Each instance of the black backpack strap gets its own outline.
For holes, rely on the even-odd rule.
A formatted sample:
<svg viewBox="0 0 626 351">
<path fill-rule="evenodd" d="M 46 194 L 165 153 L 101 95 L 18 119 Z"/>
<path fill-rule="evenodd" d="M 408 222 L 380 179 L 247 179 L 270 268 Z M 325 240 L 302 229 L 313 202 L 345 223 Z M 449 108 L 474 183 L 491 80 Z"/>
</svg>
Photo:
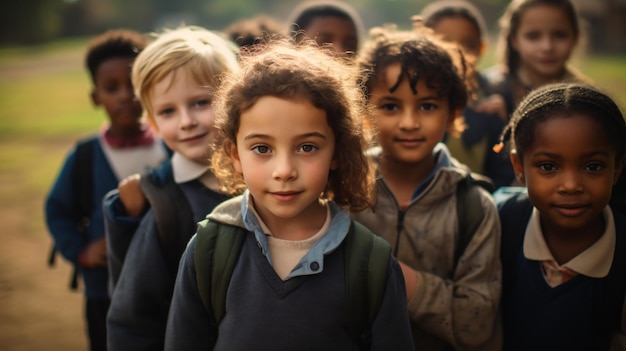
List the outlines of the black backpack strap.
<svg viewBox="0 0 626 351">
<path fill-rule="evenodd" d="M 175 277 L 178 269 L 180 258 L 186 247 L 189 240 L 196 230 L 196 222 L 194 219 L 192 210 L 183 192 L 173 179 L 167 180 L 160 184 L 155 182 L 153 178 L 149 175 L 140 177 L 140 186 L 142 191 L 154 213 L 160 243 L 167 267 L 172 277 Z"/>
<path fill-rule="evenodd" d="M 371 344 L 371 332 L 370 327 L 378 313 L 385 291 L 391 253 L 391 246 L 383 239 L 375 235 L 358 222 L 353 221 L 344 243 L 347 312 L 349 317 L 351 333 L 353 337 L 358 343 L 361 349 L 369 349 Z"/>
<path fill-rule="evenodd" d="M 500 255 L 502 264 L 503 287 L 505 288 L 509 285 L 507 281 L 515 281 L 514 273 L 519 253 L 522 247 L 526 228 L 532 214 L 533 207 L 526 193 L 520 193 L 512 196 L 504 202 L 502 204 L 499 209 L 499 214 L 501 225 L 501 251 Z"/>
<path fill-rule="evenodd" d="M 493 184 L 489 178 L 472 172 L 465 180 L 458 183 L 456 191 L 458 224 L 458 237 L 454 254 L 454 268 L 456 269 L 459 261 L 480 225 L 484 216 L 484 211 L 481 205 L 480 187 L 490 192 L 493 191 Z"/>
<path fill-rule="evenodd" d="M 196 245 L 194 255 L 194 262 L 196 270 L 196 277 L 199 294 L 209 315 L 214 317 L 213 321 L 215 329 L 225 314 L 226 295 L 229 283 L 247 233 L 244 229 L 234 226 L 221 224 L 207 219 L 199 223 L 196 238 Z"/>
<path fill-rule="evenodd" d="M 84 233 L 89 225 L 89 218 L 93 208 L 93 157 L 95 145 L 98 140 L 96 137 L 88 137 L 77 142 L 75 149 L 75 158 L 72 173 L 72 181 L 75 186 L 73 193 L 74 210 L 76 214 L 75 222 L 80 233 Z M 78 286 L 78 267 L 74 263 L 69 284 L 71 290 L 77 290 Z M 57 251 L 54 242 L 49 253 L 48 264 L 51 267 L 55 265 Z"/>
</svg>

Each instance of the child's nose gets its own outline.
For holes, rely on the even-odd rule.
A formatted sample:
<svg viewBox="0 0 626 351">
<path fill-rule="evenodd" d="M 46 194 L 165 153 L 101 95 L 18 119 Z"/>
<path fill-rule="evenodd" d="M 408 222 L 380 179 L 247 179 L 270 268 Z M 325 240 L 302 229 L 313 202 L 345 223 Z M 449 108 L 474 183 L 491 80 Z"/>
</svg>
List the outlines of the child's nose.
<svg viewBox="0 0 626 351">
<path fill-rule="evenodd" d="M 407 109 L 402 113 L 401 118 L 399 124 L 400 129 L 406 130 L 410 130 L 417 129 L 420 127 L 419 118 L 419 113 L 409 110 L 411 109 Z"/>
<path fill-rule="evenodd" d="M 569 172 L 564 172 L 559 190 L 564 193 L 575 193 L 582 192 L 584 189 L 581 179 L 580 175 L 576 172 L 571 171 Z"/>
<path fill-rule="evenodd" d="M 297 177 L 297 169 L 294 160 L 288 155 L 285 154 L 281 155 L 277 155 L 275 165 L 273 172 L 273 178 L 276 180 L 288 180 L 293 179 Z"/>
<path fill-rule="evenodd" d="M 197 121 L 196 119 L 191 112 L 185 109 L 182 109 L 180 112 L 181 117 L 180 122 L 180 128 L 183 129 L 187 129 L 192 128 L 197 125 Z"/>
</svg>

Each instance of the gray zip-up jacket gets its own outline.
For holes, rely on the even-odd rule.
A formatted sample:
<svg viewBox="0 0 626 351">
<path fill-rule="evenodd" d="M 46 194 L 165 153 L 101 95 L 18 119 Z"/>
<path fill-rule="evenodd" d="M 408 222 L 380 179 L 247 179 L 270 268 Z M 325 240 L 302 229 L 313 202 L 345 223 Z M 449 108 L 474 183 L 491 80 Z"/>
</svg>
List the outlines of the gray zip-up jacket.
<svg viewBox="0 0 626 351">
<path fill-rule="evenodd" d="M 418 271 L 418 284 L 414 295 L 409 297 L 408 306 L 416 349 L 427 350 L 501 350 L 501 328 L 497 317 L 501 291 L 501 266 L 499 258 L 500 236 L 500 224 L 497 209 L 493 199 L 489 193 L 481 189 L 481 201 L 475 206 L 482 206 L 484 214 L 482 222 L 459 260 L 458 266 L 454 268 L 454 254 L 458 236 L 458 219 L 456 207 L 456 188 L 460 181 L 465 181 L 468 171 L 449 155 L 446 147 L 440 143 L 435 150 L 437 161 L 434 176 L 425 189 L 416 196 L 405 210 L 401 211 L 395 197 L 382 177 L 376 180 L 377 203 L 374 209 L 352 214 L 352 218 L 360 222 L 390 243 L 398 260 Z M 377 164 L 380 152 L 371 154 Z"/>
</svg>

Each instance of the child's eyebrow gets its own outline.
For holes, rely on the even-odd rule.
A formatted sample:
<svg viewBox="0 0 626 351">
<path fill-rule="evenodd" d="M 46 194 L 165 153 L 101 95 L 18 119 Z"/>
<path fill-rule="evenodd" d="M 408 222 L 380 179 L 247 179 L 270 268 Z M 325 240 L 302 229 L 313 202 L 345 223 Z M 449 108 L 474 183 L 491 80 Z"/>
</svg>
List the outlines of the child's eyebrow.
<svg viewBox="0 0 626 351">
<path fill-rule="evenodd" d="M 305 133 L 297 136 L 297 139 L 304 139 L 313 137 L 314 138 L 320 138 L 325 140 L 328 139 L 326 135 L 322 133 L 318 132 L 311 132 L 309 133 Z M 244 141 L 252 139 L 274 139 L 276 138 L 270 135 L 258 133 L 247 134 L 243 139 Z"/>
<path fill-rule="evenodd" d="M 555 153 L 552 153 L 548 151 L 537 151 L 532 154 L 533 157 L 542 156 L 559 159 L 563 158 L 563 156 L 559 154 Z M 596 156 L 602 156 L 607 157 L 611 155 L 608 151 L 598 150 L 597 151 L 593 151 L 586 153 L 581 154 L 582 157 L 587 158 L 593 157 Z"/>
</svg>

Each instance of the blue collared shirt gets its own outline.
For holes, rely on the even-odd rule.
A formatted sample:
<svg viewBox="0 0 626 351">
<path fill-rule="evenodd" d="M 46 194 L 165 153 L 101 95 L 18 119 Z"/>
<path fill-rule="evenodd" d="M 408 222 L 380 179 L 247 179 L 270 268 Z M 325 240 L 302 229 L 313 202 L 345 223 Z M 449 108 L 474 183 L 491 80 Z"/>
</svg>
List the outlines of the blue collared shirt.
<svg viewBox="0 0 626 351">
<path fill-rule="evenodd" d="M 348 213 L 333 202 L 328 200 L 328 204 L 330 211 L 331 221 L 327 232 L 305 255 L 294 268 L 286 278 L 287 279 L 298 276 L 317 274 L 322 272 L 324 267 L 324 255 L 329 254 L 341 244 L 347 235 L 351 222 L 351 220 Z M 241 211 L 244 224 L 246 229 L 254 233 L 257 243 L 268 261 L 272 264 L 268 241 L 259 220 L 255 215 L 248 207 L 248 203 L 250 194 L 247 189 L 243 195 L 241 206 Z"/>
</svg>

